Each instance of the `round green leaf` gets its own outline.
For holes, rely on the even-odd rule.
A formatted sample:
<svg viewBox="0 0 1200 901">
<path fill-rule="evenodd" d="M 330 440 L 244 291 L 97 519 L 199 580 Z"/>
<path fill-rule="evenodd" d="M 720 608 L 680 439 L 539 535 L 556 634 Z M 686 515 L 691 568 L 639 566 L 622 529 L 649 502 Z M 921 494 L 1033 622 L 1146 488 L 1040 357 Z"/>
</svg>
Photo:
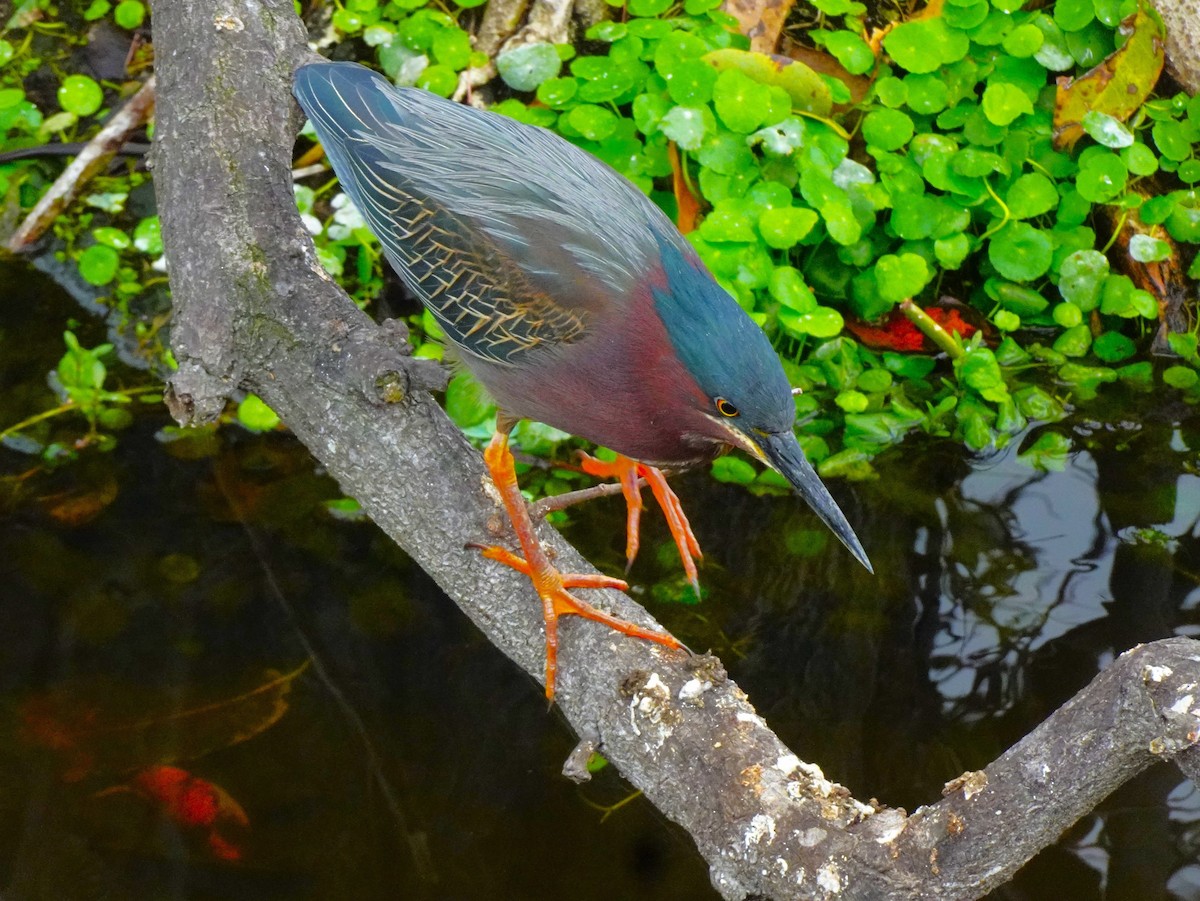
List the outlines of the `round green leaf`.
<svg viewBox="0 0 1200 901">
<path fill-rule="evenodd" d="M 758 220 L 759 231 L 765 243 L 774 249 L 788 249 L 807 236 L 818 221 L 817 213 L 809 209 L 790 207 L 778 207 L 763 211 Z"/>
<path fill-rule="evenodd" d="M 1083 311 L 1089 311 L 1095 308 L 1110 268 L 1108 260 L 1103 254 L 1095 250 L 1079 250 L 1068 255 L 1061 265 L 1060 270 L 1059 290 L 1064 300 L 1073 304 Z"/>
<path fill-rule="evenodd" d="M 445 28 L 434 37 L 431 48 L 433 55 L 438 62 L 456 71 L 462 70 L 469 65 L 472 49 L 469 37 L 466 32 L 459 28 Z"/>
<path fill-rule="evenodd" d="M 91 115 L 98 111 L 103 102 L 103 93 L 96 81 L 89 77 L 77 74 L 66 76 L 57 92 L 58 101 L 63 110 L 81 117 Z"/>
<path fill-rule="evenodd" d="M 752 483 L 757 474 L 754 466 L 742 458 L 730 455 L 725 455 L 713 461 L 711 470 L 713 478 L 720 482 L 744 485 Z"/>
<path fill-rule="evenodd" d="M 114 21 L 118 26 L 130 30 L 136 29 L 142 25 L 146 15 L 146 8 L 140 0 L 123 0 L 116 7 L 113 14 Z"/>
<path fill-rule="evenodd" d="M 659 128 L 664 135 L 684 150 L 695 151 L 699 149 L 705 134 L 716 127 L 711 114 L 706 107 L 691 107 L 675 106 L 660 119 Z"/>
<path fill-rule="evenodd" d="M 78 259 L 79 270 L 81 275 L 89 284 L 99 287 L 109 284 L 116 276 L 120 261 L 117 251 L 110 247 L 102 244 L 94 244 L 85 249 Z"/>
<path fill-rule="evenodd" d="M 428 66 L 422 71 L 416 82 L 416 86 L 443 97 L 449 97 L 454 91 L 458 84 L 458 77 L 456 72 L 448 66 L 438 64 Z"/>
<path fill-rule="evenodd" d="M 1053 349 L 1067 357 L 1081 357 L 1087 353 L 1091 345 L 1092 338 L 1090 328 L 1085 323 L 1064 330 L 1054 342 Z"/>
<path fill-rule="evenodd" d="M 13 45 L 7 40 L 0 39 L 0 66 L 6 65 L 13 57 L 15 51 Z"/>
<path fill-rule="evenodd" d="M 1144 234 L 1136 234 L 1131 237 L 1129 243 L 1130 257 L 1139 262 L 1157 262 L 1169 259 L 1172 255 L 1170 244 L 1166 241 Z"/>
<path fill-rule="evenodd" d="M 1066 32 L 1073 32 L 1081 30 L 1091 23 L 1096 15 L 1093 0 L 1058 0 L 1054 5 L 1053 16 L 1054 22 Z"/>
<path fill-rule="evenodd" d="M 900 149 L 914 136 L 914 126 L 912 120 L 906 115 L 898 110 L 884 109 L 877 109 L 867 114 L 862 123 L 862 134 L 868 145 L 882 151 L 894 151 Z"/>
<path fill-rule="evenodd" d="M 566 117 L 571 126 L 577 130 L 586 139 L 594 141 L 601 141 L 615 133 L 619 120 L 615 113 L 605 107 L 591 104 L 583 104 L 573 108 Z"/>
<path fill-rule="evenodd" d="M 1153 139 L 1162 156 L 1174 161 L 1179 162 L 1190 158 L 1192 151 L 1192 142 L 1189 134 L 1182 123 L 1173 119 L 1166 119 L 1155 122 L 1152 128 Z"/>
<path fill-rule="evenodd" d="M 918 295 L 931 279 L 933 274 L 924 258 L 914 253 L 903 253 L 898 255 L 885 254 L 876 261 L 873 271 L 878 285 L 878 294 L 881 299 L 895 304 Z"/>
<path fill-rule="evenodd" d="M 1056 305 L 1052 312 L 1052 317 L 1055 323 L 1064 329 L 1078 326 L 1082 321 L 1082 312 L 1079 306 L 1070 302 L 1063 302 Z"/>
<path fill-rule="evenodd" d="M 1033 106 L 1026 92 L 1015 85 L 1004 82 L 990 84 L 985 88 L 982 100 L 982 108 L 985 115 L 990 122 L 998 126 L 1007 126 L 1022 115 L 1033 112 Z"/>
<path fill-rule="evenodd" d="M 1152 150 L 1144 144 L 1139 141 L 1131 145 L 1122 152 L 1121 157 L 1130 172 L 1136 176 L 1146 176 L 1154 174 L 1158 168 L 1157 158 Z"/>
<path fill-rule="evenodd" d="M 875 66 L 875 57 L 868 44 L 858 34 L 844 30 L 825 32 L 824 46 L 850 74 L 859 75 L 869 72 Z"/>
<path fill-rule="evenodd" d="M 1090 110 L 1083 115 L 1081 122 L 1084 131 L 1100 144 L 1107 147 L 1117 149 L 1128 147 L 1134 143 L 1134 135 L 1121 121 L 1107 114 L 1097 110 Z"/>
<path fill-rule="evenodd" d="M 993 315 L 992 320 L 998 329 L 1005 332 L 1014 331 L 1020 328 L 1021 324 L 1021 320 L 1018 315 L 1007 310 L 1000 310 Z"/>
<path fill-rule="evenodd" d="M 572 77 L 557 77 L 548 79 L 539 85 L 536 92 L 538 100 L 551 108 L 558 109 L 570 102 L 576 95 L 579 85 L 578 81 Z"/>
<path fill-rule="evenodd" d="M 700 60 L 685 60 L 678 63 L 666 77 L 668 93 L 674 102 L 683 106 L 697 106 L 709 102 L 713 95 L 713 90 L 718 74 L 712 66 Z"/>
<path fill-rule="evenodd" d="M 251 431 L 258 432 L 264 432 L 274 429 L 280 422 L 279 418 L 257 395 L 248 394 L 238 406 L 237 419 L 241 425 Z"/>
<path fill-rule="evenodd" d="M 554 45 L 546 43 L 535 43 L 523 46 L 502 54 L 496 58 L 497 69 L 502 79 L 513 89 L 519 91 L 534 91 L 543 81 L 558 76 L 562 61 Z"/>
<path fill-rule="evenodd" d="M 1166 369 L 1163 374 L 1163 380 L 1165 384 L 1178 389 L 1185 390 L 1195 387 L 1200 380 L 1200 376 L 1195 369 L 1180 365 L 1174 365 Z"/>
<path fill-rule="evenodd" d="M 1020 176 L 1012 183 L 1006 195 L 1006 202 L 1012 216 L 1018 219 L 1026 219 L 1045 214 L 1057 208 L 1060 199 L 1053 182 L 1042 173 L 1034 172 Z"/>
<path fill-rule="evenodd" d="M 1002 44 L 1004 50 L 1012 56 L 1022 58 L 1033 56 L 1042 46 L 1045 39 L 1043 33 L 1035 24 L 1026 23 L 1016 27 L 1004 37 Z"/>
<path fill-rule="evenodd" d="M 133 243 L 136 248 L 143 253 L 152 256 L 157 256 L 163 252 L 159 219 L 156 215 L 140 220 L 133 232 Z"/>
<path fill-rule="evenodd" d="M 1111 363 L 1119 362 L 1128 358 L 1134 354 L 1136 349 L 1132 340 L 1119 332 L 1109 331 L 1104 333 L 1094 340 L 1092 348 L 1093 353 L 1104 362 Z"/>
<path fill-rule="evenodd" d="M 713 87 L 713 102 L 717 115 L 731 131 L 745 134 L 757 130 L 762 124 L 770 94 L 767 86 L 755 81 L 736 69 L 727 69 L 719 74 Z"/>
<path fill-rule="evenodd" d="M 1053 246 L 1049 237 L 1043 232 L 1023 222 L 1013 222 L 992 237 L 988 247 L 988 259 L 1003 276 L 1014 281 L 1033 281 L 1046 273 L 1052 260 Z"/>
<path fill-rule="evenodd" d="M 131 246 L 131 240 L 128 234 L 119 229 L 111 227 L 102 227 L 93 229 L 92 234 L 97 242 L 119 251 L 126 249 Z"/>
<path fill-rule="evenodd" d="M 1080 171 L 1075 180 L 1076 189 L 1082 197 L 1095 203 L 1105 203 L 1112 200 L 1124 191 L 1128 177 L 1128 171 L 1124 163 L 1118 155 L 1114 154 L 1101 153 L 1088 158 L 1086 165 Z"/>
</svg>

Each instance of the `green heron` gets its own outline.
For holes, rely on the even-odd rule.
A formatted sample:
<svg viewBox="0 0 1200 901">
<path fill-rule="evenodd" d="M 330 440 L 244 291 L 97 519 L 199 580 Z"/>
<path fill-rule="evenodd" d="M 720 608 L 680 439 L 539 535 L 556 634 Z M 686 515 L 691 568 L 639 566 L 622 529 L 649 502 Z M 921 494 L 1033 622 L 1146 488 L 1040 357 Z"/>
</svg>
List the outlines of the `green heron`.
<svg viewBox="0 0 1200 901">
<path fill-rule="evenodd" d="M 314 63 L 297 70 L 295 92 L 346 192 L 360 210 L 396 272 L 432 313 L 461 359 L 499 406 L 496 431 L 484 455 L 525 556 L 490 547 L 483 553 L 530 576 L 542 601 L 546 636 L 546 695 L 553 700 L 557 657 L 557 618 L 568 613 L 599 621 L 625 634 L 680 648 L 675 638 L 616 619 L 571 595 L 569 588 L 627 588 L 616 578 L 561 573 L 552 565 L 537 539 L 517 482 L 507 435 L 519 419 L 533 419 L 605 446 L 622 455 L 614 465 L 587 459 L 585 470 L 620 478 L 629 508 L 627 554 L 636 553 L 641 478 L 646 480 L 663 509 L 692 583 L 699 549 L 678 501 L 657 467 L 678 468 L 703 463 L 736 446 L 781 473 L 864 566 L 871 566 L 854 532 L 801 450 L 794 434 L 794 394 L 764 332 L 715 281 L 670 221 L 642 192 L 605 164 L 548 131 L 451 102 L 418 89 L 398 88 L 365 67 L 351 63 Z"/>
</svg>

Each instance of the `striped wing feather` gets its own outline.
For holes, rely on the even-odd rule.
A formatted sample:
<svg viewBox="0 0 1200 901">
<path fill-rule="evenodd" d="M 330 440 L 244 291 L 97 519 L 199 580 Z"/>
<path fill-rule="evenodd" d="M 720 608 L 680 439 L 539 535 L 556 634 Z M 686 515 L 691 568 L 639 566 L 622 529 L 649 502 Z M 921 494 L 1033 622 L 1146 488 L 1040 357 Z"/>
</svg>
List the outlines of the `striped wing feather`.
<svg viewBox="0 0 1200 901">
<path fill-rule="evenodd" d="M 656 246 L 651 227 L 662 215 L 638 190 L 606 166 L 548 132 L 455 104 L 416 89 L 398 89 L 362 66 L 336 63 L 307 65 L 297 72 L 296 95 L 314 126 L 342 184 L 382 244 L 387 257 L 412 291 L 421 297 L 450 338 L 465 351 L 493 362 L 515 364 L 531 349 L 574 342 L 583 336 L 591 318 L 615 297 L 627 296 L 648 264 L 644 249 Z M 633 211 L 618 216 L 613 209 Z"/>
</svg>

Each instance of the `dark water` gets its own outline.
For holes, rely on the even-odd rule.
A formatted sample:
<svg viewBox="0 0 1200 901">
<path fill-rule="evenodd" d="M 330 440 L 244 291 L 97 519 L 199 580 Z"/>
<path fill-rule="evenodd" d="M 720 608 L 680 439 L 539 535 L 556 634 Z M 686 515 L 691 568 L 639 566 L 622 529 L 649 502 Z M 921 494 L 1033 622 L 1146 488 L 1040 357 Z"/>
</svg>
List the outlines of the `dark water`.
<svg viewBox="0 0 1200 901">
<path fill-rule="evenodd" d="M 623 804 L 631 790 L 609 769 L 580 789 L 558 775 L 574 740 L 534 683 L 492 649 L 423 574 L 369 524 L 338 521 L 323 505 L 338 489 L 285 434 L 255 436 L 231 427 L 207 441 L 165 445 L 155 436 L 169 422 L 160 408 L 147 406 L 111 453 L 89 451 L 71 466 L 35 472 L 33 459 L 0 447 L 0 890 L 5 899 L 714 898 L 691 841 L 639 798 Z M 713 648 L 784 741 L 859 795 L 910 808 L 939 797 L 943 782 L 992 760 L 1133 643 L 1200 631 L 1200 420 L 1191 409 L 1150 409 L 1141 397 L 1137 422 L 1075 420 L 1068 428 L 1077 449 L 1063 473 L 1035 473 L 1006 452 L 979 462 L 933 442 L 912 442 L 880 462 L 877 482 L 832 486 L 877 566 L 869 578 L 791 498 L 758 498 L 698 476 L 680 480 L 680 492 L 707 555 L 701 578 L 710 596 L 700 605 L 673 604 L 679 565 L 655 516 L 632 578 L 656 616 L 692 646 Z M 1200 898 L 1200 796 L 1165 765 L 1125 787 L 1035 861 L 998 898 Z M 45 407 L 44 375 L 61 355 L 60 328 L 78 309 L 27 268 L 0 268 L 6 298 L 0 305 L 0 428 Z M 620 566 L 623 510 L 603 501 L 576 514 L 568 535 L 601 565 Z M 181 825 L 147 783 L 166 761 L 219 810 Z M 79 323 L 85 345 L 104 340 L 101 326 Z"/>
</svg>

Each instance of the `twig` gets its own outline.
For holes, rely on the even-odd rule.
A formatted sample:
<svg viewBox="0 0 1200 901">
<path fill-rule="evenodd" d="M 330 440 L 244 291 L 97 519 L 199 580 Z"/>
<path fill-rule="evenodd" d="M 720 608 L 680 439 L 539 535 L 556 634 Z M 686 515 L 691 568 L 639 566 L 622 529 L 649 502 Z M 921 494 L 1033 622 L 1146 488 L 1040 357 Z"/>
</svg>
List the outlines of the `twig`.
<svg viewBox="0 0 1200 901">
<path fill-rule="evenodd" d="M 87 182 L 107 165 L 110 159 L 126 144 L 130 134 L 144 124 L 153 114 L 155 102 L 155 77 L 151 76 L 138 91 L 101 129 L 67 167 L 42 197 L 9 239 L 6 246 L 12 253 L 19 253 L 29 248 L 75 198 Z"/>
</svg>

